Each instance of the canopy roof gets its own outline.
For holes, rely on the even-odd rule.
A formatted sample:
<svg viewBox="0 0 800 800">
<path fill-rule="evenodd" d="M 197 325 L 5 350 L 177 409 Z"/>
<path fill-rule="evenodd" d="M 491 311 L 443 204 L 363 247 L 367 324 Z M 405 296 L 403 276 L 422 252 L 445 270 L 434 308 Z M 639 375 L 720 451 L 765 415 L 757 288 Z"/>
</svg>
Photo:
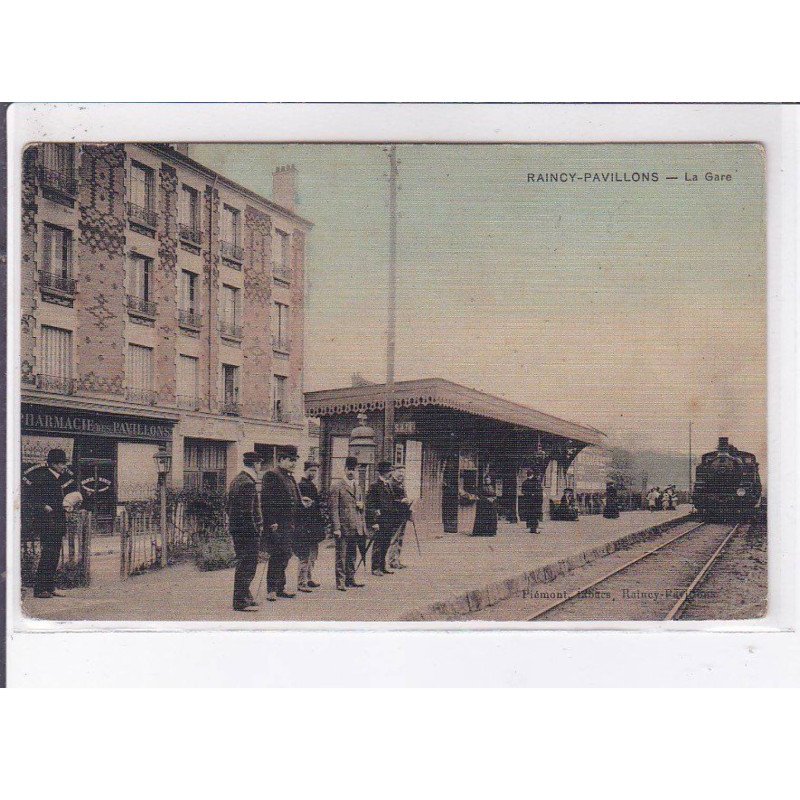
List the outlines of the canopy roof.
<svg viewBox="0 0 800 800">
<path fill-rule="evenodd" d="M 544 432 L 585 444 L 602 445 L 606 440 L 605 434 L 594 428 L 577 424 L 440 378 L 425 379 L 395 382 L 395 407 L 440 406 L 495 420 L 536 431 Z M 310 417 L 323 417 L 384 409 L 385 384 L 376 384 L 311 392 L 305 393 L 306 414 Z"/>
</svg>

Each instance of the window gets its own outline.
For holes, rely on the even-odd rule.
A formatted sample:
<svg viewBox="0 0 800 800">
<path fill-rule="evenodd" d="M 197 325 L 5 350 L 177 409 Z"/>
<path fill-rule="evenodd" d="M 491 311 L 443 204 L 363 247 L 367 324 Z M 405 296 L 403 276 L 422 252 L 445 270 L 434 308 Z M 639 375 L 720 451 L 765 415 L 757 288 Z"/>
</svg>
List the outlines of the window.
<svg viewBox="0 0 800 800">
<path fill-rule="evenodd" d="M 45 223 L 43 233 L 43 256 L 41 282 L 43 288 L 71 294 L 75 292 L 75 283 L 72 277 L 72 231 Z"/>
<path fill-rule="evenodd" d="M 147 167 L 132 161 L 131 171 L 130 202 L 141 209 L 153 211 L 154 207 L 154 171 Z"/>
<path fill-rule="evenodd" d="M 286 232 L 276 229 L 276 235 L 275 240 L 277 249 L 274 255 L 274 276 L 280 280 L 291 281 L 291 242 L 290 235 Z"/>
<path fill-rule="evenodd" d="M 45 171 L 71 179 L 74 178 L 74 148 L 71 144 L 51 143 L 46 143 L 43 149 L 43 163 Z"/>
<path fill-rule="evenodd" d="M 199 199 L 197 190 L 184 184 L 181 189 L 179 205 L 179 225 L 181 238 L 194 244 L 200 245 L 199 203 Z"/>
<path fill-rule="evenodd" d="M 132 161 L 130 171 L 130 199 L 128 207 L 129 219 L 132 224 L 146 229 L 145 233 L 154 231 L 156 227 L 154 171 L 147 167 Z"/>
<path fill-rule="evenodd" d="M 233 365 L 223 364 L 222 367 L 223 409 L 223 413 L 235 414 L 239 414 L 239 368 Z"/>
<path fill-rule="evenodd" d="M 290 347 L 289 324 L 289 306 L 278 302 L 273 303 L 273 313 L 271 322 L 272 326 L 272 335 L 273 347 L 287 353 Z"/>
<path fill-rule="evenodd" d="M 49 273 L 63 277 L 70 277 L 72 270 L 72 231 L 47 224 L 44 224 L 44 268 Z"/>
<path fill-rule="evenodd" d="M 226 481 L 227 455 L 227 443 L 198 439 L 193 439 L 186 437 L 184 441 L 184 487 L 199 490 L 208 493 L 224 492 Z"/>
<path fill-rule="evenodd" d="M 181 326 L 199 330 L 202 324 L 202 319 L 198 313 L 197 302 L 197 275 L 190 271 L 182 269 L 180 279 L 179 321 Z"/>
<path fill-rule="evenodd" d="M 241 246 L 240 213 L 239 211 L 227 205 L 223 205 L 222 215 L 221 250 L 221 254 L 224 259 L 241 263 L 243 259 L 243 250 Z"/>
<path fill-rule="evenodd" d="M 44 325 L 41 328 L 42 347 L 41 354 L 41 370 L 37 378 L 39 388 L 62 393 L 72 393 L 72 331 Z"/>
<path fill-rule="evenodd" d="M 153 383 L 153 349 L 129 343 L 128 347 L 126 371 L 126 381 L 128 389 L 128 399 L 134 402 L 152 404 L 155 399 L 155 395 Z"/>
<path fill-rule="evenodd" d="M 279 422 L 284 421 L 288 421 L 288 415 L 286 405 L 286 394 L 287 378 L 284 376 L 273 376 L 272 415 L 274 420 Z"/>
<path fill-rule="evenodd" d="M 128 258 L 128 310 L 134 313 L 150 317 L 155 317 L 156 304 L 152 302 L 153 288 L 153 283 L 152 279 L 153 271 L 152 259 L 147 258 L 133 252 Z"/>
<path fill-rule="evenodd" d="M 242 334 L 241 325 L 240 290 L 234 287 L 223 285 L 222 289 L 221 332 L 223 336 L 234 338 L 241 338 Z"/>
<path fill-rule="evenodd" d="M 181 276 L 181 307 L 186 310 L 195 313 L 196 311 L 196 294 L 197 274 L 183 269 Z"/>
<path fill-rule="evenodd" d="M 178 405 L 182 408 L 190 410 L 195 410 L 199 407 L 198 396 L 198 378 L 199 374 L 198 363 L 198 359 L 195 357 L 180 355 L 178 363 L 177 388 L 177 393 Z"/>
<path fill-rule="evenodd" d="M 226 242 L 232 245 L 240 245 L 239 217 L 240 212 L 224 203 L 222 217 L 222 239 Z"/>
</svg>

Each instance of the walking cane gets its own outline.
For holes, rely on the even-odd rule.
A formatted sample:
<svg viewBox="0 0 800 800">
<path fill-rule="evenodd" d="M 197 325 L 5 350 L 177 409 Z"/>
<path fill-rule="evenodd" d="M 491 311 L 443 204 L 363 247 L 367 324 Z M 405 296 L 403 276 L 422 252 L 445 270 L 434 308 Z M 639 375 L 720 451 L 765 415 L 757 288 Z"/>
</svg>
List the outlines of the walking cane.
<svg viewBox="0 0 800 800">
<path fill-rule="evenodd" d="M 261 575 L 258 586 L 256 594 L 254 600 L 258 601 L 261 591 L 262 586 L 264 583 L 265 576 L 267 571 L 268 561 L 265 561 L 262 568 Z"/>
<path fill-rule="evenodd" d="M 412 519 L 411 520 L 417 546 L 419 555 L 421 555 L 421 550 L 419 538 L 418 536 L 416 527 L 415 522 L 412 517 Z"/>
</svg>

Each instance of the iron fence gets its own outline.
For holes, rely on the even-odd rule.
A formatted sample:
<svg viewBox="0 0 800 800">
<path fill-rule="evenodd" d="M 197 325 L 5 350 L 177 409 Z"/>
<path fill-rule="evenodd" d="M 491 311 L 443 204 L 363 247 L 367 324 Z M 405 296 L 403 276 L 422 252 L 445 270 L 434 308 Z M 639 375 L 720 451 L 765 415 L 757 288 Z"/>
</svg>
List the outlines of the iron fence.
<svg viewBox="0 0 800 800">
<path fill-rule="evenodd" d="M 222 336 L 234 339 L 242 339 L 242 326 L 225 322 L 220 323 L 220 331 Z"/>
<path fill-rule="evenodd" d="M 138 205 L 128 201 L 128 217 L 130 222 L 150 229 L 155 230 L 157 226 L 157 215 L 155 211 Z"/>
<path fill-rule="evenodd" d="M 179 223 L 180 238 L 184 241 L 195 245 L 199 245 L 201 240 L 201 233 L 198 227 L 194 225 L 183 223 Z"/>
<path fill-rule="evenodd" d="M 243 260 L 243 248 L 236 244 L 222 240 L 220 243 L 221 253 L 222 258 L 226 260 L 241 263 Z"/>
<path fill-rule="evenodd" d="M 45 271 L 39 273 L 40 288 L 68 295 L 74 295 L 76 291 L 76 280 L 69 276 L 58 275 Z"/>
<path fill-rule="evenodd" d="M 127 307 L 128 311 L 138 315 L 150 318 L 155 318 L 157 307 L 156 303 L 143 298 L 131 295 L 126 295 Z"/>
<path fill-rule="evenodd" d="M 126 398 L 128 401 L 146 405 L 155 405 L 157 398 L 157 393 L 155 390 L 132 387 L 126 387 Z"/>
<path fill-rule="evenodd" d="M 39 173 L 40 181 L 41 185 L 45 188 L 50 189 L 71 197 L 76 197 L 78 192 L 78 182 L 74 174 L 68 173 L 64 173 L 46 168 L 42 166 Z"/>
<path fill-rule="evenodd" d="M 75 391 L 75 378 L 67 377 L 57 375 L 37 374 L 35 377 L 35 383 L 37 388 L 43 390 L 63 394 L 73 394 Z"/>
<path fill-rule="evenodd" d="M 183 327 L 198 330 L 202 328 L 202 315 L 186 309 L 179 309 L 179 324 Z"/>
</svg>

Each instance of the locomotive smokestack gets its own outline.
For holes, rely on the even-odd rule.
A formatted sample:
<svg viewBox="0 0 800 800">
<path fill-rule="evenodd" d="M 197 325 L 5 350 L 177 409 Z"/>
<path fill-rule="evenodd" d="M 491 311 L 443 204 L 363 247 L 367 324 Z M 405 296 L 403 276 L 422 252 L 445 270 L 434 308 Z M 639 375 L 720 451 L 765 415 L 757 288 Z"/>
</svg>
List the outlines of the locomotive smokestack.
<svg viewBox="0 0 800 800">
<path fill-rule="evenodd" d="M 719 437 L 718 448 L 719 451 L 728 451 L 729 447 L 729 441 L 728 437 Z"/>
</svg>

